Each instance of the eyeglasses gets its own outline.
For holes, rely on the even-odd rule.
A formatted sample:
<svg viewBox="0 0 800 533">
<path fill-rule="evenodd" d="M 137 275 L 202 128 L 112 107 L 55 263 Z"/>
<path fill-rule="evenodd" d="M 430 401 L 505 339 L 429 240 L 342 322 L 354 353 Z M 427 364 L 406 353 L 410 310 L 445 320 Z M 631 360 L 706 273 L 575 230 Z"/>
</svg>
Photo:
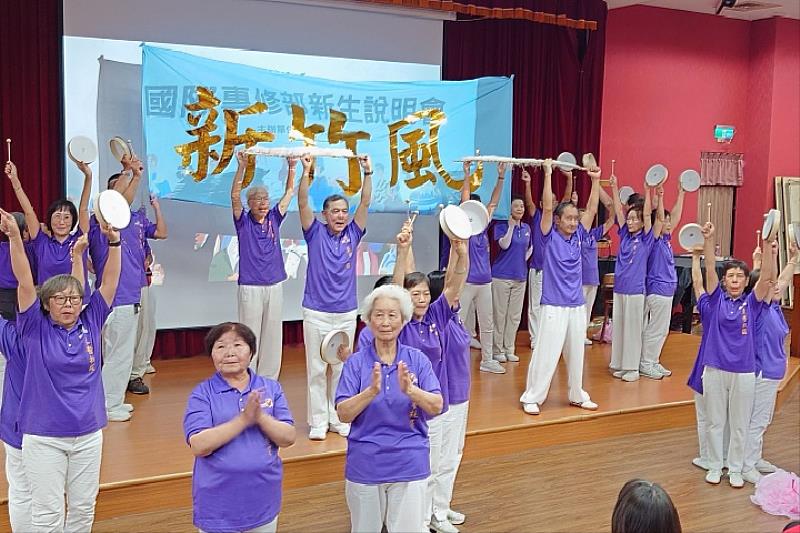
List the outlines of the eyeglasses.
<svg viewBox="0 0 800 533">
<path fill-rule="evenodd" d="M 64 296 L 66 295 L 56 295 L 49 298 L 56 303 L 55 304 L 59 306 L 64 306 L 68 300 L 72 306 L 77 306 L 81 304 L 83 297 L 80 295 Z"/>
<path fill-rule="evenodd" d="M 269 201 L 269 197 L 265 196 L 255 196 L 250 199 L 255 203 L 266 203 Z"/>
</svg>

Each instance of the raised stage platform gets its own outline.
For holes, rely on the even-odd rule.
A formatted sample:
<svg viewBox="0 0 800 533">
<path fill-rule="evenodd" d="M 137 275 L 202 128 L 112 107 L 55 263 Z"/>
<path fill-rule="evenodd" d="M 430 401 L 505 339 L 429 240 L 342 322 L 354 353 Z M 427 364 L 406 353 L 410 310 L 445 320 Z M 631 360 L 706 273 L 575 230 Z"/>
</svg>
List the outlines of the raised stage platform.
<svg viewBox="0 0 800 533">
<path fill-rule="evenodd" d="M 699 336 L 671 333 L 662 354 L 662 363 L 673 371 L 673 375 L 660 381 L 645 379 L 630 384 L 615 379 L 607 372 L 611 345 L 596 343 L 586 349 L 584 388 L 599 405 L 599 411 L 591 412 L 568 406 L 565 368 L 561 362 L 554 378 L 549 397 L 538 416 L 525 415 L 518 400 L 525 386 L 530 351 L 525 349 L 527 334 L 520 333 L 517 345 L 521 362 L 504 364 L 508 371 L 505 375 L 479 373 L 477 351 L 473 351 L 473 384 L 465 451 L 465 459 L 501 455 L 561 443 L 588 441 L 613 436 L 654 431 L 694 424 L 694 405 L 686 381 L 697 351 Z M 148 396 L 127 395 L 135 409 L 133 419 L 125 423 L 110 423 L 105 432 L 100 494 L 98 498 L 97 519 L 102 520 L 135 512 L 145 501 L 148 511 L 165 510 L 191 506 L 191 475 L 193 459 L 183 438 L 182 419 L 188 394 L 197 383 L 211 375 L 213 368 L 209 357 L 199 357 L 155 362 L 158 372 L 145 378 L 152 390 Z M 324 442 L 309 441 L 307 437 L 305 361 L 301 345 L 285 347 L 281 381 L 297 423 L 298 437 L 295 445 L 283 451 L 286 488 L 303 487 L 342 479 L 346 440 L 331 432 Z M 780 388 L 778 404 L 799 384 L 800 360 L 790 357 L 789 370 Z M 8 531 L 5 473 L 0 480 L 0 531 Z"/>
</svg>

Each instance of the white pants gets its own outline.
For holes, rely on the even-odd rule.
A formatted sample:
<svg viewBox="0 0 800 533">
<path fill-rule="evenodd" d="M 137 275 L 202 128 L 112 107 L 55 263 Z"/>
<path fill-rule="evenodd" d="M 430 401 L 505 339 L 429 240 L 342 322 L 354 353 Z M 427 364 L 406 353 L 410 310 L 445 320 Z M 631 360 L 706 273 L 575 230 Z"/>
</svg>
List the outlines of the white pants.
<svg viewBox="0 0 800 533">
<path fill-rule="evenodd" d="M 729 473 L 742 473 L 749 424 L 752 411 L 755 380 L 755 373 L 733 373 L 706 366 L 703 375 L 704 398 L 708 423 L 707 437 L 709 470 L 722 470 L 724 458 L 723 438 L 726 421 L 730 426 L 730 441 L 727 460 Z"/>
<path fill-rule="evenodd" d="M 540 327 L 539 319 L 540 313 L 542 289 L 542 270 L 537 270 L 529 269 L 528 278 L 528 329 L 531 342 L 531 348 L 533 350 Z"/>
<path fill-rule="evenodd" d="M 32 499 L 31 530 L 38 532 L 90 532 L 93 524 L 96 498 L 98 493 L 103 439 L 102 430 L 87 435 L 67 438 L 46 437 L 24 434 L 23 439 L 23 464 L 31 489 Z M 65 522 L 65 492 L 67 509 Z"/>
<path fill-rule="evenodd" d="M 594 285 L 582 285 L 585 302 L 586 315 L 587 325 L 587 329 L 590 323 L 591 325 L 592 316 L 592 312 L 597 293 L 598 286 Z"/>
<path fill-rule="evenodd" d="M 645 296 L 641 294 L 634 295 L 613 293 L 613 302 L 612 352 L 610 368 L 614 370 L 634 371 L 638 372 L 642 348 L 642 341 L 643 319 Z"/>
<path fill-rule="evenodd" d="M 747 438 L 746 452 L 743 467 L 743 473 L 755 468 L 756 463 L 762 458 L 763 438 L 765 432 L 773 417 L 778 388 L 780 381 L 764 378 L 759 374 L 755 379 L 753 409 L 750 420 Z"/>
<path fill-rule="evenodd" d="M 151 286 L 142 287 L 141 296 L 140 308 L 138 316 L 138 322 L 137 337 L 135 343 L 134 356 L 130 379 L 141 378 L 144 376 L 147 368 L 150 363 L 157 331 L 156 324 L 156 304 L 155 291 Z"/>
<path fill-rule="evenodd" d="M 32 530 L 31 513 L 32 498 L 30 485 L 24 469 L 22 450 L 4 443 L 6 460 L 5 469 L 8 486 L 8 512 L 12 531 L 16 533 L 25 533 Z"/>
<path fill-rule="evenodd" d="M 431 478 L 433 486 L 433 515 L 437 520 L 442 521 L 446 519 L 450 508 L 456 475 L 462 459 L 467 423 L 469 402 L 464 402 L 455 405 L 451 404 L 447 412 L 443 415 L 441 453 L 436 473 L 432 472 Z M 433 445 L 430 450 L 433 452 Z"/>
<path fill-rule="evenodd" d="M 343 364 L 328 365 L 320 356 L 320 348 L 325 335 L 331 331 L 337 330 L 346 331 L 350 340 L 350 348 L 352 348 L 356 325 L 356 310 L 346 313 L 329 313 L 303 308 L 303 325 L 304 341 L 307 369 L 308 393 L 307 391 L 308 421 L 310 428 L 328 428 L 329 424 L 339 425 L 339 421 L 334 404 L 336 390 L 340 378 Z M 329 366 L 331 371 L 328 379 L 327 372 Z"/>
<path fill-rule="evenodd" d="M 466 283 L 463 289 L 460 299 L 461 305 L 460 317 L 463 322 L 466 322 L 468 315 L 473 307 L 477 312 L 477 319 L 480 332 L 480 338 L 482 361 L 491 361 L 493 358 L 492 348 L 493 340 L 493 322 L 492 295 L 491 284 L 481 284 L 481 285 Z"/>
<path fill-rule="evenodd" d="M 426 521 L 433 515 L 433 496 L 435 488 L 435 484 L 438 479 L 443 457 L 443 433 L 445 420 L 447 413 L 443 413 L 433 418 L 428 421 L 428 434 L 430 450 L 429 457 L 430 468 L 431 474 L 427 481 L 425 499 L 425 512 L 424 516 Z"/>
<path fill-rule="evenodd" d="M 526 281 L 493 278 L 491 283 L 494 324 L 493 354 L 515 354 L 516 335 L 520 324 L 526 285 Z"/>
<path fill-rule="evenodd" d="M 278 517 L 277 517 L 268 523 L 246 531 L 241 533 L 274 533 L 277 531 L 277 527 Z M 198 533 L 205 533 L 202 529 L 198 529 Z"/>
<path fill-rule="evenodd" d="M 706 414 L 705 400 L 703 395 L 693 391 L 696 411 L 696 415 L 699 450 L 699 456 L 703 461 L 708 462 L 708 420 Z M 727 460 L 730 436 L 730 428 L 726 423 L 723 434 L 723 462 Z"/>
<path fill-rule="evenodd" d="M 132 371 L 138 320 L 139 319 L 133 304 L 114 307 L 107 319 L 102 331 L 103 353 L 102 379 L 105 395 L 105 406 L 108 413 L 121 411 L 126 391 Z"/>
<path fill-rule="evenodd" d="M 250 368 L 260 375 L 277 380 L 280 373 L 282 358 L 283 332 L 282 319 L 283 297 L 283 283 L 268 286 L 240 285 L 238 289 L 238 313 L 239 321 L 247 326 L 255 333 L 257 340 L 257 352 L 251 360 Z"/>
<path fill-rule="evenodd" d="M 402 482 L 373 485 L 360 484 L 347 480 L 345 484 L 346 499 L 351 517 L 351 532 L 356 533 L 380 533 L 384 524 L 388 533 L 422 533 L 427 531 L 424 524 L 425 518 L 425 498 L 427 479 L 408 482 Z"/>
<path fill-rule="evenodd" d="M 540 328 L 544 334 L 537 337 L 533 355 L 528 369 L 526 389 L 519 400 L 525 404 L 535 403 L 542 404 L 547 397 L 552 379 L 561 354 L 563 353 L 568 372 L 569 402 L 581 403 L 590 399 L 588 394 L 582 388 L 582 381 L 584 357 L 584 342 L 586 327 L 584 306 L 566 307 L 542 305 L 540 311 Z"/>
<path fill-rule="evenodd" d="M 652 294 L 646 296 L 645 300 L 643 329 L 642 336 L 641 366 L 647 369 L 652 369 L 660 360 L 661 352 L 669 331 L 672 307 L 672 297 Z M 613 327 L 617 327 L 615 321 Z"/>
</svg>

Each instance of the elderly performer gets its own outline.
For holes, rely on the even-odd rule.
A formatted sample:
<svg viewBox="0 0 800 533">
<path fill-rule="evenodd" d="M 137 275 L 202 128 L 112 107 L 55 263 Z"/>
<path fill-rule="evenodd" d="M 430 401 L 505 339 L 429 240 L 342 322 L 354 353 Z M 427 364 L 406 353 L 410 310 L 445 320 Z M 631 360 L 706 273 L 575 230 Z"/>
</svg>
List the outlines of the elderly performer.
<svg viewBox="0 0 800 533">
<path fill-rule="evenodd" d="M 366 224 L 372 192 L 372 166 L 368 156 L 358 158 L 364 177 L 360 201 L 352 220 L 348 222 L 349 204 L 346 198 L 338 194 L 328 196 L 323 203 L 324 224 L 317 220 L 309 203 L 309 189 L 313 171 L 313 158 L 305 155 L 302 159 L 303 173 L 298 190 L 298 204 L 300 219 L 308 249 L 309 258 L 303 302 L 303 328 L 307 369 L 309 439 L 324 440 L 329 430 L 347 436 L 350 425 L 340 422 L 333 402 L 342 367 L 338 365 L 331 366 L 331 377 L 327 377 L 328 364 L 320 357 L 320 347 L 324 338 L 329 332 L 337 330 L 345 331 L 350 339 L 354 339 L 357 312 L 356 253 L 360 242 L 366 232 Z"/>
<path fill-rule="evenodd" d="M 83 282 L 69 275 L 58 275 L 45 281 L 37 292 L 17 225 L 9 214 L 2 212 L 2 230 L 9 237 L 13 271 L 18 280 L 18 301 L 17 330 L 26 362 L 24 383 L 17 420 L 22 434 L 23 465 L 32 495 L 31 525 L 33 530 L 56 531 L 90 531 L 93 523 L 102 451 L 102 429 L 107 424 L 101 374 L 101 331 L 115 296 L 121 268 L 120 237 L 118 230 L 102 226 L 103 238 L 107 239 L 108 253 L 101 287 L 90 296 L 84 308 L 84 287 Z M 66 522 L 64 509 L 65 493 L 67 505 Z"/>
<path fill-rule="evenodd" d="M 425 532 L 426 488 L 430 473 L 427 419 L 441 413 L 443 403 L 439 383 L 428 358 L 419 350 L 399 343 L 398 338 L 404 326 L 412 318 L 413 306 L 409 292 L 396 285 L 385 285 L 372 291 L 363 302 L 362 314 L 374 337 L 374 342 L 350 356 L 345 363 L 336 393 L 336 408 L 341 421 L 353 424 L 349 435 L 345 470 L 347 503 L 351 514 L 351 528 L 353 532 L 380 532 L 384 524 L 388 532 Z"/>
<path fill-rule="evenodd" d="M 526 413 L 536 415 L 540 413 L 540 406 L 547 398 L 552 378 L 562 351 L 568 372 L 569 403 L 582 409 L 596 410 L 598 406 L 582 388 L 586 323 L 585 302 L 582 287 L 582 245 L 589 237 L 589 232 L 598 207 L 600 168 L 589 168 L 589 174 L 592 180 L 592 187 L 587 206 L 583 214 L 579 216 L 577 207 L 570 202 L 562 202 L 553 209 L 552 174 L 552 163 L 549 159 L 544 162 L 544 183 L 540 226 L 544 248 L 544 255 L 540 320 L 540 331 L 547 333 L 537 337 L 533 357 L 529 366 L 526 389 L 520 399 Z"/>
<path fill-rule="evenodd" d="M 184 430 L 187 441 L 195 457 L 192 482 L 193 506 L 193 522 L 202 532 L 219 532 L 244 531 L 262 533 L 275 532 L 281 504 L 282 462 L 278 454 L 279 447 L 291 446 L 295 440 L 294 422 L 280 384 L 275 380 L 258 375 L 249 366 L 257 348 L 255 335 L 247 326 L 239 323 L 226 322 L 213 327 L 205 338 L 206 351 L 211 357 L 217 372 L 211 377 L 199 384 L 190 395 L 184 418 Z"/>
</svg>

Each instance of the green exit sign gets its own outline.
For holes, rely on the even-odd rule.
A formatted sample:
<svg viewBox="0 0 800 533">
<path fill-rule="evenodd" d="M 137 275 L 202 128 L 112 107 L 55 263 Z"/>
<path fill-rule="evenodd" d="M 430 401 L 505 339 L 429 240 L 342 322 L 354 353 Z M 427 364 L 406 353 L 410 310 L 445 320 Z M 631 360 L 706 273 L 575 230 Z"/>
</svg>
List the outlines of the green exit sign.
<svg viewBox="0 0 800 533">
<path fill-rule="evenodd" d="M 715 139 L 719 142 L 730 142 L 734 135 L 735 131 L 735 127 L 728 125 L 715 125 L 714 134 Z"/>
</svg>

